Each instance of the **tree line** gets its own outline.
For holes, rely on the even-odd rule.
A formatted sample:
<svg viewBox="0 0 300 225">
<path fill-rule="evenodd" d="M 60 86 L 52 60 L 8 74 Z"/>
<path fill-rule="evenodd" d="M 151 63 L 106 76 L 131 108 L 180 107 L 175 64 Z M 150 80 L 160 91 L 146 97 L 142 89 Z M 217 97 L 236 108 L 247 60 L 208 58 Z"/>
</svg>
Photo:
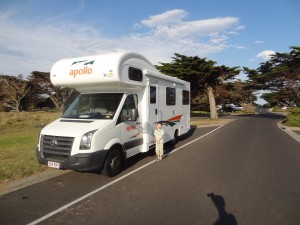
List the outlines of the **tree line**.
<svg viewBox="0 0 300 225">
<path fill-rule="evenodd" d="M 14 111 L 18 112 L 23 111 L 38 109 L 45 107 L 55 108 L 57 110 L 61 110 L 64 105 L 76 91 L 73 89 L 61 87 L 56 87 L 51 83 L 50 78 L 50 72 L 45 72 L 33 71 L 28 79 L 24 79 L 23 75 L 16 76 L 0 75 L 0 98 L 1 106 L 0 111 Z"/>
<path fill-rule="evenodd" d="M 248 82 L 254 89 L 259 90 L 263 90 L 267 91 L 261 97 L 268 102 L 270 106 L 300 106 L 300 46 L 293 46 L 289 48 L 292 50 L 288 53 L 282 53 L 276 52 L 267 62 L 263 63 L 255 70 L 244 67 L 243 69 L 248 76 L 249 80 Z"/>
<path fill-rule="evenodd" d="M 252 103 L 256 100 L 255 91 L 262 90 L 268 91 L 261 96 L 272 106 L 286 104 L 292 106 L 300 105 L 300 47 L 292 46 L 290 53 L 275 53 L 267 62 L 261 63 L 257 69 L 252 69 L 245 67 L 228 67 L 224 65 L 218 66 L 216 62 L 196 56 L 187 56 L 175 53 L 170 63 L 161 63 L 155 67 L 163 73 L 168 75 L 177 77 L 190 82 L 191 86 L 191 104 L 194 109 L 209 109 L 211 113 L 211 118 L 217 118 L 216 104 L 220 105 L 228 103 Z M 50 80 L 50 72 L 33 71 L 26 80 L 22 75 L 16 76 L 0 75 L 0 111 L 17 111 L 38 109 L 49 105 L 57 110 L 61 110 L 68 100 L 78 94 L 74 89 L 53 86 Z M 249 76 L 247 81 L 236 80 L 236 76 L 243 72 Z"/>
</svg>

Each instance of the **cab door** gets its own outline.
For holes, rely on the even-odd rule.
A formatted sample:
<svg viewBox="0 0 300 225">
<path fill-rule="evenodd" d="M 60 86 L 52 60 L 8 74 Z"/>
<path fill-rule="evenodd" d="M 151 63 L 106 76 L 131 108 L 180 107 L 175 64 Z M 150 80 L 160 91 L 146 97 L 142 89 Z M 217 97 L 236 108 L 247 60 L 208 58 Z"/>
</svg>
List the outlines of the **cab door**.
<svg viewBox="0 0 300 225">
<path fill-rule="evenodd" d="M 130 94 L 132 95 L 128 95 L 125 101 L 121 111 L 119 119 L 120 123 L 119 126 L 121 126 L 121 136 L 124 144 L 123 144 L 126 151 L 126 157 L 128 158 L 140 152 L 142 147 L 143 142 L 142 129 L 141 130 L 139 125 L 138 110 L 138 96 L 135 94 Z"/>
</svg>

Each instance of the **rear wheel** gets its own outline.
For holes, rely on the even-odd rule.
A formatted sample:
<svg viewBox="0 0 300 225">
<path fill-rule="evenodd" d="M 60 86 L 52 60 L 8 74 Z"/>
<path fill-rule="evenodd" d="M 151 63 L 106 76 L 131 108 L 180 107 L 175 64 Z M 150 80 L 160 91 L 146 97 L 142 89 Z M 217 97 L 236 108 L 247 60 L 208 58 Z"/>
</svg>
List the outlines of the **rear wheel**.
<svg viewBox="0 0 300 225">
<path fill-rule="evenodd" d="M 106 176 L 111 177 L 115 176 L 120 173 L 123 167 L 123 163 L 122 154 L 120 150 L 116 149 L 111 149 L 113 150 L 110 150 L 105 161 L 104 166 L 102 172 L 102 174 Z"/>
<path fill-rule="evenodd" d="M 174 139 L 173 137 L 172 144 L 175 145 L 177 144 L 175 143 L 177 143 L 179 138 L 178 135 L 178 130 L 176 130 L 174 134 Z"/>
</svg>

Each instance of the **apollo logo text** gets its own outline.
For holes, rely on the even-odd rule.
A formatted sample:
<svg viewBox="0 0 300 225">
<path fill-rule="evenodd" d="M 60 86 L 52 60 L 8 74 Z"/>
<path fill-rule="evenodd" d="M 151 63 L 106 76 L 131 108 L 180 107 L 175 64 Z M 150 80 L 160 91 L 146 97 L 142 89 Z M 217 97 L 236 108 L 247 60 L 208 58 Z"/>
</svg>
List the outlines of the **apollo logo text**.
<svg viewBox="0 0 300 225">
<path fill-rule="evenodd" d="M 71 69 L 69 73 L 69 75 L 74 77 L 74 78 L 78 75 L 85 75 L 92 74 L 93 70 L 92 68 L 88 67 L 88 65 L 93 65 L 93 64 L 95 60 L 90 61 L 86 60 L 81 60 L 83 61 L 77 61 L 73 62 L 71 66 L 76 65 L 79 65 L 80 68 L 80 64 L 81 66 L 82 64 L 83 68 Z M 78 67 L 78 66 L 75 66 L 77 67 Z"/>
<path fill-rule="evenodd" d="M 92 68 L 88 68 L 86 65 L 85 67 L 81 69 L 77 69 L 71 70 L 70 71 L 69 75 L 72 76 L 74 76 L 75 79 L 76 75 L 85 75 L 90 74 L 94 71 L 93 70 Z"/>
</svg>

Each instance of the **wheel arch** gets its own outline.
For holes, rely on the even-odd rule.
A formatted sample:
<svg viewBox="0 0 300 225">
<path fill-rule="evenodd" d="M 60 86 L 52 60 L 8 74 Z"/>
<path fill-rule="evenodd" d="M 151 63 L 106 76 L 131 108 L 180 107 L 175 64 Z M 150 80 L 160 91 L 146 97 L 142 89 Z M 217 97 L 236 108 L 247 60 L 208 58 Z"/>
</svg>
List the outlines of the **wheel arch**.
<svg viewBox="0 0 300 225">
<path fill-rule="evenodd" d="M 123 144 L 121 144 L 122 142 L 123 141 L 119 138 L 114 138 L 110 140 L 106 145 L 104 149 L 108 151 L 107 152 L 105 158 L 105 160 L 110 150 L 111 151 L 113 149 L 118 149 L 122 154 L 123 164 L 125 168 L 127 164 L 126 152 Z"/>
<path fill-rule="evenodd" d="M 179 140 L 179 128 L 176 128 L 173 135 L 173 139 L 171 140 L 173 145 L 175 145 Z"/>
</svg>

